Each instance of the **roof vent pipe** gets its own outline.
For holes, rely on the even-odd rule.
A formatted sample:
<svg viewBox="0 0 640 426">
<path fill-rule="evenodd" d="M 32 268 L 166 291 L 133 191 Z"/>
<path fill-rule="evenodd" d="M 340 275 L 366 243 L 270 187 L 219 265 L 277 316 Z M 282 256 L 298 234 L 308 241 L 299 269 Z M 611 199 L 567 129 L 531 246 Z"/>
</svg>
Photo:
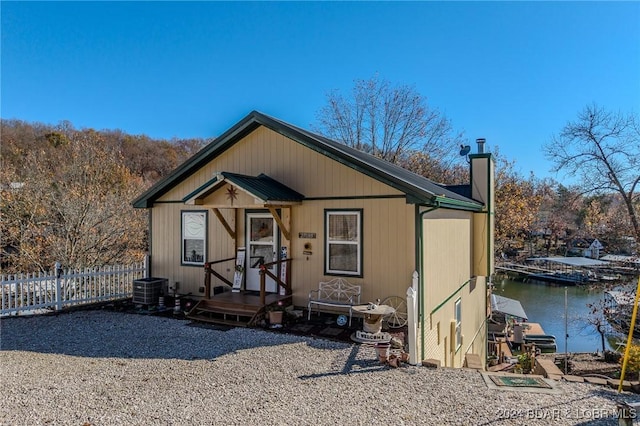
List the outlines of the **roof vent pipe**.
<svg viewBox="0 0 640 426">
<path fill-rule="evenodd" d="M 477 138 L 476 141 L 478 148 L 478 153 L 480 154 L 484 153 L 484 147 L 486 140 L 485 138 Z"/>
</svg>

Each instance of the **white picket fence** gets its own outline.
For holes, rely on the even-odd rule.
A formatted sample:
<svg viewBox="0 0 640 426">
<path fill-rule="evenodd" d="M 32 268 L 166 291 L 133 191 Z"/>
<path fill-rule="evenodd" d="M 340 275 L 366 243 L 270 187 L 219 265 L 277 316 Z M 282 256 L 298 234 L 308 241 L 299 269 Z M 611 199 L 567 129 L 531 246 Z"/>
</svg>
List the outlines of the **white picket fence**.
<svg viewBox="0 0 640 426">
<path fill-rule="evenodd" d="M 132 297 L 133 291 L 133 281 L 147 276 L 148 263 L 146 258 L 144 262 L 136 263 L 126 266 L 120 265 L 95 268 L 86 268 L 78 270 L 63 269 L 58 262 L 52 271 L 45 273 L 32 273 L 0 276 L 0 317 L 5 316 L 48 312 L 52 310 L 60 310 L 74 306 L 124 299 Z"/>
</svg>

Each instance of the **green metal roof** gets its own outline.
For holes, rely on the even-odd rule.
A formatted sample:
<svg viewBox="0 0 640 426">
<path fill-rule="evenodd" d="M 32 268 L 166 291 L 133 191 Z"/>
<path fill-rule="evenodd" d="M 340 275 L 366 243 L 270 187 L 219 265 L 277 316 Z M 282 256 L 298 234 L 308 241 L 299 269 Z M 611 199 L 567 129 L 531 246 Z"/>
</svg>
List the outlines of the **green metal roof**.
<svg viewBox="0 0 640 426">
<path fill-rule="evenodd" d="M 251 176 L 227 172 L 221 172 L 212 179 L 182 199 L 185 203 L 191 199 L 205 197 L 213 192 L 226 181 L 230 182 L 259 199 L 266 203 L 286 202 L 299 202 L 305 199 L 303 195 L 270 177 L 265 174 L 261 174 L 258 176 Z"/>
<path fill-rule="evenodd" d="M 334 160 L 390 186 L 406 194 L 407 202 L 417 204 L 464 210 L 479 211 L 483 209 L 483 204 L 452 191 L 441 185 L 396 165 L 322 136 L 313 133 L 256 111 L 253 111 L 239 122 L 171 173 L 133 201 L 134 208 L 150 208 L 156 200 L 180 182 L 228 149 L 248 134 L 260 126 L 264 126 Z"/>
</svg>

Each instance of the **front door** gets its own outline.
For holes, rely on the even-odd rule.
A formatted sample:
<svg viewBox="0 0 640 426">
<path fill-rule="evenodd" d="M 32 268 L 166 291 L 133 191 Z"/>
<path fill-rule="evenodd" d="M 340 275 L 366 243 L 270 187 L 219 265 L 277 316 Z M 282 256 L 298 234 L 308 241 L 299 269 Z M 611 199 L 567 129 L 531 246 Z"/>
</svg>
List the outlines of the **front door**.
<svg viewBox="0 0 640 426">
<path fill-rule="evenodd" d="M 278 250 L 278 227 L 273 217 L 268 213 L 248 213 L 246 217 L 246 245 L 247 249 L 246 262 L 246 290 L 255 291 L 260 291 L 260 283 L 259 266 L 263 263 L 270 263 L 275 261 Z M 266 275 L 266 292 L 277 292 L 277 286 L 274 280 Z M 277 276 L 275 264 L 270 270 L 273 274 Z"/>
</svg>

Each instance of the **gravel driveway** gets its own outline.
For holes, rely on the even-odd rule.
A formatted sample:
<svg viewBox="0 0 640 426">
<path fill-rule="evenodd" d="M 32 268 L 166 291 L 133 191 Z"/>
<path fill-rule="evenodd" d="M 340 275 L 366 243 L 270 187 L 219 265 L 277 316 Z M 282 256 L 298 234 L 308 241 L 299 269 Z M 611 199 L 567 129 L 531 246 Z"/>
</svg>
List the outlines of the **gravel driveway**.
<svg viewBox="0 0 640 426">
<path fill-rule="evenodd" d="M 0 360 L 1 365 L 0 420 L 1 425 L 393 425 L 479 425 L 616 424 L 616 401 L 638 401 L 638 395 L 613 391 L 596 385 L 556 382 L 554 394 L 489 389 L 480 373 L 463 369 L 431 369 L 410 366 L 394 369 L 378 364 L 372 347 L 242 328 L 223 329 L 195 326 L 190 321 L 100 310 L 45 316 L 8 318 L 1 321 Z"/>
</svg>

